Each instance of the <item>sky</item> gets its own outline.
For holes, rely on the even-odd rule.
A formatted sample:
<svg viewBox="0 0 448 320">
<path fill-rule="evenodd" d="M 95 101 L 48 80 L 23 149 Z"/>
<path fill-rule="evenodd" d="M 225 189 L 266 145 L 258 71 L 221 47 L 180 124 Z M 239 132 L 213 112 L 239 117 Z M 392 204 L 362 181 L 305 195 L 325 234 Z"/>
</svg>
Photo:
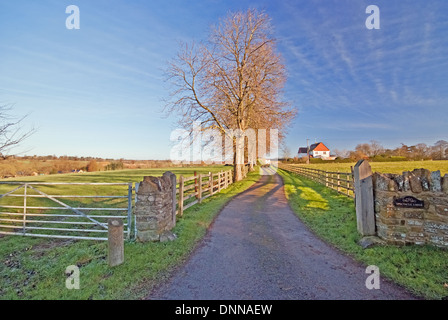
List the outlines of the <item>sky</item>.
<svg viewBox="0 0 448 320">
<path fill-rule="evenodd" d="M 211 26 L 232 11 L 254 8 L 265 11 L 272 20 L 278 53 L 282 55 L 288 76 L 283 96 L 298 112 L 286 135 L 285 144 L 293 155 L 308 142 L 323 141 L 330 149 L 351 150 L 358 144 L 375 140 L 389 148 L 420 143 L 432 145 L 439 140 L 448 140 L 448 2 L 443 0 L 410 1 L 406 0 L 329 0 L 271 1 L 240 0 L 174 1 L 46 0 L 36 1 L 26 0 L 12 1 L 0 0 L 0 105 L 13 105 L 12 113 L 18 117 L 27 115 L 22 124 L 24 131 L 34 127 L 37 131 L 11 152 L 23 155 L 89 156 L 119 159 L 168 159 L 173 145 L 169 136 L 177 127 L 177 116 L 164 113 L 165 100 L 169 97 L 170 87 L 163 74 L 167 63 L 179 50 L 179 43 L 206 40 Z M 68 29 L 65 22 L 70 15 L 65 9 L 71 4 L 79 7 L 80 29 Z M 369 4 L 379 7 L 380 29 L 368 29 L 365 24 L 371 13 L 365 13 Z"/>
</svg>

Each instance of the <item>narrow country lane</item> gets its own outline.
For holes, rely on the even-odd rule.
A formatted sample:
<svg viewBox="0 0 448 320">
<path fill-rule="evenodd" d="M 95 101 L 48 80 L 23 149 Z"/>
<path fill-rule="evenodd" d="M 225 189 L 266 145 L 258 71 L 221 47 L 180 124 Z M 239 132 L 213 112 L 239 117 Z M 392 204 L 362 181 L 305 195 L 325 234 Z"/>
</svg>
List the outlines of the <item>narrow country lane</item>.
<svg viewBox="0 0 448 320">
<path fill-rule="evenodd" d="M 221 300 L 273 300 L 348 299 L 352 300 L 367 299 L 416 299 L 410 293 L 380 277 L 380 289 L 367 290 L 365 283 L 367 278 L 366 267 L 354 261 L 317 238 L 298 218 L 289 207 L 284 193 L 282 178 L 277 174 L 273 175 L 262 175 L 261 179 L 249 189 L 234 198 L 220 213 L 202 243 L 186 264 L 179 269 L 168 282 L 150 294 L 146 299 Z"/>
</svg>

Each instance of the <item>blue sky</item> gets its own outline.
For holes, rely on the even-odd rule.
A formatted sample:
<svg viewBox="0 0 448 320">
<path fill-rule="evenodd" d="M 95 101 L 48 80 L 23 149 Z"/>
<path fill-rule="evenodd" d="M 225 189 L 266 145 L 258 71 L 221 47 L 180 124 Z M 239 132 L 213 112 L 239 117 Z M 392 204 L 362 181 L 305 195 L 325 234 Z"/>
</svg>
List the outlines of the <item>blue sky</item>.
<svg viewBox="0 0 448 320">
<path fill-rule="evenodd" d="M 176 127 L 176 118 L 163 113 L 164 99 L 169 95 L 169 86 L 164 80 L 163 71 L 167 61 L 177 54 L 179 41 L 199 41 L 206 38 L 209 27 L 232 10 L 245 10 L 250 7 L 263 9 L 272 19 L 279 50 L 284 59 L 288 74 L 284 96 L 299 112 L 288 132 L 286 143 L 292 153 L 309 141 L 322 141 L 331 149 L 353 149 L 357 144 L 377 140 L 387 147 L 423 142 L 431 145 L 441 139 L 448 140 L 448 2 L 443 0 L 411 1 L 310 0 L 294 1 L 104 1 L 53 0 L 31 1 L 0 1 L 0 104 L 13 103 L 16 115 L 29 114 L 24 123 L 24 128 L 36 127 L 37 131 L 13 152 L 34 155 L 66 155 L 137 159 L 168 159 L 171 147 L 170 134 Z M 368 30 L 365 25 L 367 5 L 376 4 L 380 10 L 380 30 Z M 67 6 L 74 4 L 80 8 L 80 30 L 68 30 L 65 25 Z"/>
</svg>

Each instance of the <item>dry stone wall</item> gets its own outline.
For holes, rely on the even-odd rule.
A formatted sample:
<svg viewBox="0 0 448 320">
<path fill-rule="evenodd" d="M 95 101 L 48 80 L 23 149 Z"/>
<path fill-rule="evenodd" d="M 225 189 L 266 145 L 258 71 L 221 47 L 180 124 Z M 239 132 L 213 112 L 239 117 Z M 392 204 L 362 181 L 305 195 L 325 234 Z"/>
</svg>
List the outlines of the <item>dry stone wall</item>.
<svg viewBox="0 0 448 320">
<path fill-rule="evenodd" d="M 425 169 L 417 169 L 411 172 L 405 172 L 401 175 L 373 173 L 373 181 L 375 212 L 377 235 L 388 242 L 399 245 L 414 244 L 431 244 L 441 247 L 448 247 L 448 173 L 443 178 L 439 171 L 431 172 Z"/>
<path fill-rule="evenodd" d="M 137 240 L 141 242 L 156 241 L 173 240 L 174 235 L 169 231 L 175 226 L 176 220 L 175 205 L 176 179 L 175 175 L 169 172 L 165 172 L 162 177 L 146 176 L 140 184 L 136 193 L 137 197 L 134 211 L 136 218 Z"/>
</svg>

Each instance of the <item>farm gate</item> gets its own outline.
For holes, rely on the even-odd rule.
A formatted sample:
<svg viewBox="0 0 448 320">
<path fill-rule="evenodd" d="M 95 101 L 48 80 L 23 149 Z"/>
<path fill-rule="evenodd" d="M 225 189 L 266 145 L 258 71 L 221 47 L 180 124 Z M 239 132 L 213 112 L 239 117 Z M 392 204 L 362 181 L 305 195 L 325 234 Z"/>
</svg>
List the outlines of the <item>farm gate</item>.
<svg viewBox="0 0 448 320">
<path fill-rule="evenodd" d="M 124 235 L 128 240 L 133 236 L 131 230 L 132 220 L 133 190 L 133 183 L 67 183 L 15 182 L 0 182 L 0 234 L 53 238 L 72 239 L 107 240 L 108 229 L 107 218 L 122 219 L 124 224 Z"/>
</svg>

